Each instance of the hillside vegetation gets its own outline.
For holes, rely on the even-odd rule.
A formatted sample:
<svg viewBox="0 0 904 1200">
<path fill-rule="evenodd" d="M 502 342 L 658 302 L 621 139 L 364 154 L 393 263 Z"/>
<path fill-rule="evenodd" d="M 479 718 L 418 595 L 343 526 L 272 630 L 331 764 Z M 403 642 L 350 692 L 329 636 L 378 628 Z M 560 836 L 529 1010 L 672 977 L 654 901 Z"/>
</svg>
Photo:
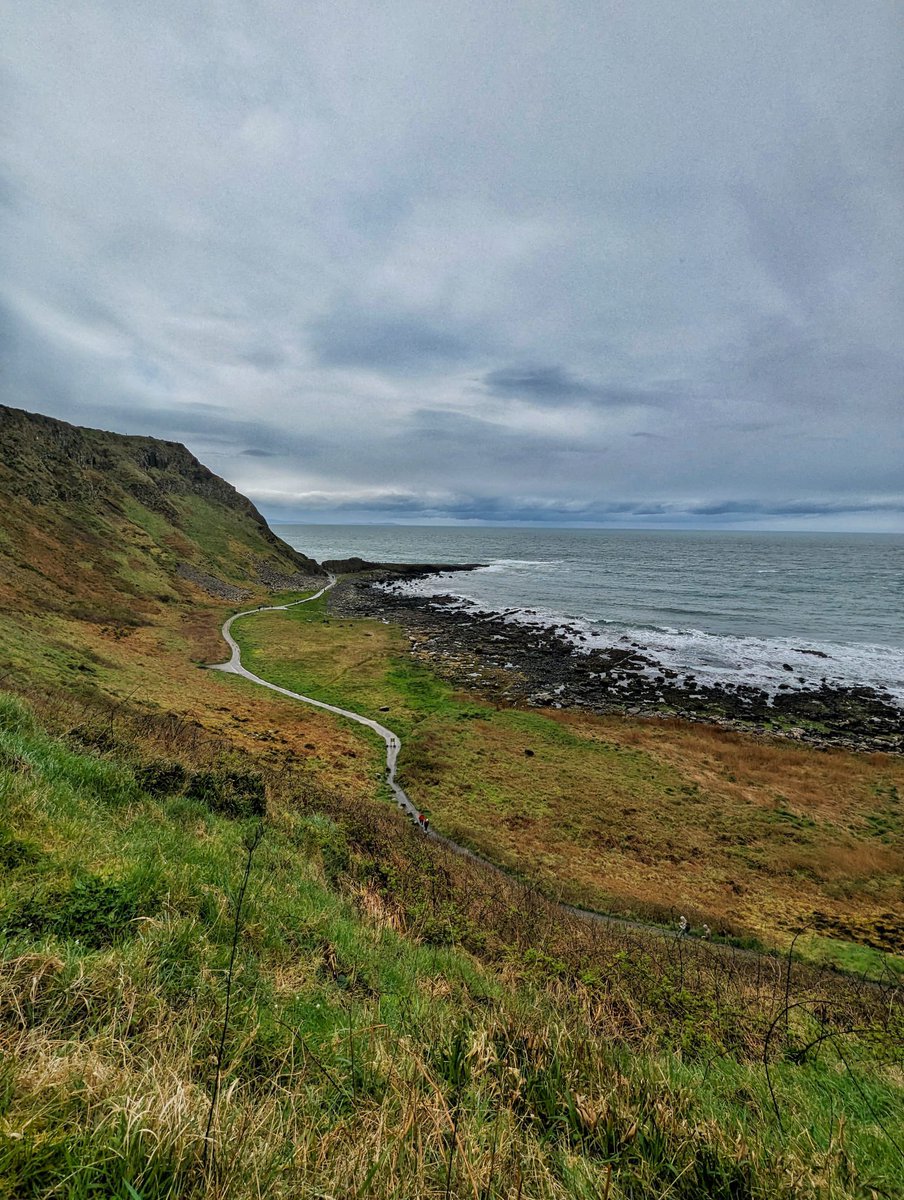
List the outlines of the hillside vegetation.
<svg viewBox="0 0 904 1200">
<path fill-rule="evenodd" d="M 203 658 L 203 641 L 216 638 L 216 619 L 206 614 L 224 601 L 264 598 L 272 588 L 298 588 L 323 575 L 320 566 L 277 538 L 253 505 L 177 443 L 80 428 L 46 417 L 0 406 L 0 675 L 52 689 L 63 687 L 82 694 L 116 694 L 115 660 L 163 656 L 175 661 Z M 142 682 L 134 677 L 121 682 L 125 694 L 134 694 Z"/>
<path fill-rule="evenodd" d="M 893 1145 L 900 1113 L 900 1014 L 891 993 L 785 965 L 727 955 L 702 943 L 654 942 L 616 927 L 591 926 L 429 843 L 378 802 L 351 804 L 285 767 L 274 775 L 249 758 L 168 721 L 95 712 L 64 733 L 44 729 L 18 700 L 0 700 L 1 927 L 0 1032 L 5 1059 L 0 1124 L 0 1196 L 358 1196 L 751 1198 L 894 1195 L 902 1164 Z M 43 720 L 59 726 L 59 709 Z"/>
<path fill-rule="evenodd" d="M 131 437 L 73 426 L 53 419 L 0 405 L 0 505 L 4 514 L 0 534 L 0 601 L 5 606 L 65 614 L 88 620 L 136 622 L 159 613 L 161 607 L 192 595 L 185 566 L 235 590 L 264 583 L 269 575 L 320 575 L 321 568 L 275 536 L 253 504 L 201 464 L 182 444 L 146 437 Z"/>
<path fill-rule="evenodd" d="M 385 799 L 380 743 L 347 722 L 202 666 L 225 657 L 219 627 L 228 611 L 309 591 L 320 568 L 276 539 L 250 504 L 174 443 L 104 434 L 0 408 L 0 1197 L 149 1200 L 166 1197 L 578 1200 L 848 1200 L 898 1196 L 904 1164 L 901 989 L 888 962 L 872 981 L 864 929 L 891 904 L 885 859 L 866 862 L 854 880 L 813 878 L 839 836 L 896 848 L 898 760 L 763 749 L 678 723 L 606 722 L 496 708 L 439 680 L 409 657 L 396 631 L 382 624 L 334 619 L 323 605 L 248 617 L 235 627 L 252 670 L 378 716 L 404 736 L 403 779 L 438 824 L 514 871 L 508 876 L 424 838 Z M 697 896 L 701 915 L 714 912 L 692 856 L 668 820 L 668 796 L 701 805 L 695 837 L 743 812 L 748 854 L 737 873 L 756 896 L 790 913 L 785 924 L 742 926 L 784 944 L 811 896 L 860 922 L 840 941 L 850 973 L 618 923 L 585 920 L 550 901 L 553 894 L 642 912 L 650 896 L 672 889 L 660 908 Z M 587 830 L 604 802 L 618 828 L 646 838 L 619 850 L 623 876 L 586 857 Z M 811 861 L 788 865 L 792 849 Z"/>
</svg>

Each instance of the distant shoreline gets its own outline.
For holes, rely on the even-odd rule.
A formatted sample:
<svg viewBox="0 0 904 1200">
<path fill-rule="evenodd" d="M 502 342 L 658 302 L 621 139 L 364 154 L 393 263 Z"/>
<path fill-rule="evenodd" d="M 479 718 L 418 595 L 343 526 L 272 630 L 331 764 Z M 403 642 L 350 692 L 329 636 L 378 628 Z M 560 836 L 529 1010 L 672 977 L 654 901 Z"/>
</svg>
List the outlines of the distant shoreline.
<svg viewBox="0 0 904 1200">
<path fill-rule="evenodd" d="M 482 563 L 414 563 L 374 562 L 355 556 L 343 559 L 327 559 L 321 564 L 324 569 L 335 575 L 368 573 L 372 574 L 376 572 L 394 578 L 412 579 L 441 574 L 473 571 L 489 565 Z"/>
</svg>

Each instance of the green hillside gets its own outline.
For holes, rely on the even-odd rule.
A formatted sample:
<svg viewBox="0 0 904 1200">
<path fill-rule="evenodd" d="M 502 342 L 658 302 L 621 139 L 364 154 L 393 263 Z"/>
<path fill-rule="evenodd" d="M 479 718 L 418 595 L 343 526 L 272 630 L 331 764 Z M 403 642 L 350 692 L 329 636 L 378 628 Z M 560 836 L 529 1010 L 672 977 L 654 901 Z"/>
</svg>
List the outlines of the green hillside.
<svg viewBox="0 0 904 1200">
<path fill-rule="evenodd" d="M 224 597 L 237 598 L 237 590 L 257 589 L 272 580 L 291 588 L 322 572 L 318 565 L 277 538 L 251 502 L 201 464 L 182 444 L 146 437 L 134 437 L 78 427 L 49 418 L 0 405 L 0 606 L 8 609 L 52 611 L 89 619 L 152 619 L 164 605 L 190 598 L 199 585 L 216 595 L 219 581 Z"/>
<path fill-rule="evenodd" d="M 751 805 L 782 770 L 782 791 L 803 804 L 830 791 L 846 813 L 884 814 L 881 828 L 857 834 L 857 887 L 837 873 L 824 882 L 825 903 L 883 903 L 887 858 L 896 845 L 898 789 L 881 755 L 847 759 L 798 748 L 792 761 L 760 743 L 674 722 L 666 727 L 482 707 L 411 660 L 399 629 L 335 616 L 326 603 L 244 618 L 239 635 L 249 661 L 266 675 L 385 718 L 406 738 L 401 777 L 455 835 L 511 869 L 507 875 L 424 836 L 385 800 L 383 748 L 368 731 L 232 675 L 198 668 L 224 658 L 223 615 L 273 594 L 296 597 L 322 581 L 321 568 L 277 539 L 251 504 L 176 444 L 84 430 L 7 408 L 0 412 L 0 1200 L 297 1200 L 864 1200 L 897 1196 L 904 1166 L 901 980 L 890 967 L 868 979 L 815 965 L 616 921 L 588 920 L 554 901 L 576 894 L 548 828 L 533 836 L 522 815 L 569 801 L 598 807 L 612 826 L 645 803 L 625 869 L 654 881 L 664 903 L 686 898 L 691 855 L 718 867 L 714 848 L 662 846 L 667 799 L 685 777 L 704 824 L 736 819 L 742 786 Z M 740 878 L 744 888 L 782 904 L 778 869 L 760 855 Z M 782 865 L 784 895 L 813 888 L 813 855 Z M 566 831 L 585 852 L 583 826 Z"/>
</svg>

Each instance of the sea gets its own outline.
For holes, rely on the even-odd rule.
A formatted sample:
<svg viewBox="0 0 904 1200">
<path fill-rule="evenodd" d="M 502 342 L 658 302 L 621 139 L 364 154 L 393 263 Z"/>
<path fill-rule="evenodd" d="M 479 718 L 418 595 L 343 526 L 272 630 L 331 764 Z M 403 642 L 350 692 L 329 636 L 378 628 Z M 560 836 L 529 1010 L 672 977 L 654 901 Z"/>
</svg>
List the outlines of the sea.
<svg viewBox="0 0 904 1200">
<path fill-rule="evenodd" d="M 274 526 L 290 545 L 318 560 L 356 556 L 380 562 L 483 563 L 478 571 L 438 575 L 391 586 L 424 596 L 453 594 L 462 606 L 507 613 L 508 620 L 559 627 L 581 647 L 640 645 L 664 666 L 695 677 L 699 683 L 750 684 L 772 693 L 782 684 L 810 689 L 821 682 L 878 688 L 904 708 L 904 534 L 862 534 L 605 530 L 383 525 L 292 525 Z"/>
</svg>

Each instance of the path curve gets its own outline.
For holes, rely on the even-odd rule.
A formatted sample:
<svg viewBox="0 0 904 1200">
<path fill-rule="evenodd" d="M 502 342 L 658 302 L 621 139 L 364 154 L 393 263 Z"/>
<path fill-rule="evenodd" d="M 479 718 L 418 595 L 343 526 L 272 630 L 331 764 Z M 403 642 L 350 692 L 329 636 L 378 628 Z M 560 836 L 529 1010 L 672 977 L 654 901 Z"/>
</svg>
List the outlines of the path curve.
<svg viewBox="0 0 904 1200">
<path fill-rule="evenodd" d="M 346 718 L 375 732 L 386 744 L 386 780 L 394 795 L 400 809 L 416 821 L 420 812 L 396 779 L 396 765 L 402 742 L 397 734 L 378 722 L 359 713 L 339 707 L 282 687 L 254 674 L 242 665 L 240 648 L 231 634 L 232 623 L 242 618 L 270 611 L 283 611 L 318 599 L 334 587 L 339 580 L 330 574 L 327 583 L 315 593 L 302 599 L 282 605 L 262 606 L 236 613 L 223 624 L 221 632 L 231 651 L 231 658 L 223 664 L 212 665 L 208 668 L 237 675 L 287 697 Z M 586 920 L 616 925 L 625 928 L 674 936 L 678 936 L 675 930 L 667 926 L 636 921 L 560 903 L 562 910 Z M 490 870 L 508 878 L 513 877 L 504 868 L 472 850 L 429 828 L 423 831 L 432 840 L 441 844 L 454 853 L 479 863 Z"/>
<path fill-rule="evenodd" d="M 282 611 L 317 600 L 336 585 L 338 579 L 330 574 L 327 584 L 315 593 L 300 600 L 281 605 L 261 606 L 234 614 L 223 624 L 221 632 L 231 651 L 231 657 L 226 663 L 214 665 L 210 668 L 237 675 L 285 696 L 349 719 L 372 730 L 383 740 L 386 746 L 386 780 L 394 795 L 400 808 L 404 809 L 412 818 L 417 819 L 418 811 L 396 779 L 396 764 L 401 745 L 399 737 L 392 731 L 376 721 L 357 713 L 284 688 L 252 673 L 242 665 L 240 648 L 231 634 L 231 628 L 234 622 L 244 617 L 270 611 Z"/>
<path fill-rule="evenodd" d="M 232 623 L 242 618 L 267 611 L 283 611 L 318 599 L 334 587 L 339 580 L 330 574 L 327 583 L 314 594 L 283 605 L 261 606 L 234 614 L 223 624 L 221 632 L 231 651 L 231 658 L 223 664 L 213 664 L 208 668 L 237 675 L 287 697 L 346 718 L 375 732 L 386 744 L 386 780 L 400 808 L 415 821 L 420 813 L 396 779 L 396 767 L 401 745 L 398 735 L 378 722 L 359 713 L 339 707 L 282 687 L 252 673 L 242 665 L 240 648 L 231 634 Z M 679 940 L 685 936 L 673 927 L 610 915 L 560 902 L 562 910 L 582 919 Z M 474 861 L 507 878 L 512 878 L 505 869 L 481 855 L 430 829 L 425 829 L 424 834 L 456 854 Z M 713 951 L 749 958 L 760 957 L 756 951 L 716 941 L 710 945 Z"/>
</svg>

